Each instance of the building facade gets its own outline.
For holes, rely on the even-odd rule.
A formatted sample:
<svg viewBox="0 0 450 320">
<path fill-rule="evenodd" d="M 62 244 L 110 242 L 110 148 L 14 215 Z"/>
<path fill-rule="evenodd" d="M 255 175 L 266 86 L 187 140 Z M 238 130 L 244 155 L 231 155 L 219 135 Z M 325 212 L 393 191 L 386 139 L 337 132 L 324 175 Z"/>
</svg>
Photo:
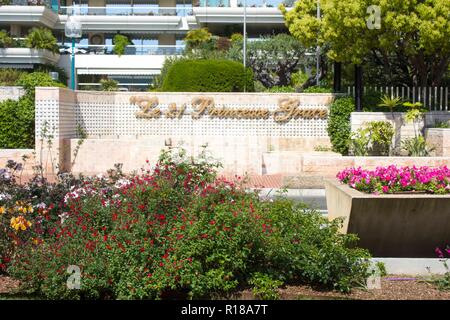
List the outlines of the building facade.
<svg viewBox="0 0 450 320">
<path fill-rule="evenodd" d="M 111 78 L 117 80 L 124 90 L 145 90 L 159 72 L 166 57 L 182 54 L 184 47 L 184 38 L 189 30 L 205 27 L 214 35 L 228 36 L 235 32 L 242 33 L 244 18 L 243 0 L 64 0 L 11 0 L 10 4 L 0 6 L 0 30 L 6 30 L 13 38 L 24 38 L 31 27 L 45 27 L 51 29 L 58 41 L 60 48 L 60 54 L 52 54 L 24 48 L 16 48 L 0 49 L 0 67 L 29 68 L 37 64 L 55 64 L 65 69 L 70 77 L 70 54 L 71 39 L 66 38 L 64 32 L 65 23 L 70 15 L 76 14 L 82 25 L 82 37 L 77 40 L 75 66 L 77 88 L 82 89 L 92 89 L 99 85 L 99 78 Z M 262 35 L 286 32 L 283 17 L 278 8 L 281 0 L 246 0 L 246 21 L 248 38 L 258 38 Z M 126 49 L 125 54 L 119 57 L 113 53 L 113 37 L 118 33 L 125 35 L 133 42 Z"/>
</svg>

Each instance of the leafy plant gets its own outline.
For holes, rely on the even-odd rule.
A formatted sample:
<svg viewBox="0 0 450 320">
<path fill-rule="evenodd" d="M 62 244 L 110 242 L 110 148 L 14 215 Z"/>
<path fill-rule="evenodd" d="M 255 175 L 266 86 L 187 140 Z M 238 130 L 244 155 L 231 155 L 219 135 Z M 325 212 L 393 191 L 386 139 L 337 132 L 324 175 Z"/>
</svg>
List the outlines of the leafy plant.
<svg viewBox="0 0 450 320">
<path fill-rule="evenodd" d="M 0 147 L 5 148 L 33 148 L 35 140 L 35 118 L 34 99 L 36 86 L 58 86 L 62 88 L 63 84 L 53 81 L 47 73 L 35 72 L 31 73 L 21 73 L 16 84 L 24 87 L 27 93 L 17 101 L 7 100 L 0 103 Z M 16 72 L 10 74 L 16 76 Z"/>
<path fill-rule="evenodd" d="M 212 38 L 212 34 L 209 32 L 207 28 L 202 28 L 198 29 L 194 29 L 189 31 L 184 39 L 188 48 L 189 49 L 193 49 L 200 45 L 200 44 L 208 42 Z"/>
<path fill-rule="evenodd" d="M 117 91 L 118 89 L 118 83 L 116 80 L 112 79 L 101 79 L 100 82 L 102 91 Z"/>
<path fill-rule="evenodd" d="M 311 86 L 303 90 L 304 93 L 329 93 L 333 92 L 333 89 L 328 87 L 315 86 Z"/>
<path fill-rule="evenodd" d="M 347 155 L 349 151 L 351 140 L 351 126 L 350 121 L 351 113 L 355 111 L 355 106 L 353 98 L 349 97 L 337 98 L 331 105 L 330 108 L 330 112 L 327 131 L 330 138 L 331 143 L 333 147 L 333 151 L 340 153 L 343 155 Z"/>
<path fill-rule="evenodd" d="M 19 69 L 14 69 L 6 68 L 4 69 L 0 69 L 0 85 L 3 86 L 15 86 L 20 77 L 26 72 Z"/>
<path fill-rule="evenodd" d="M 361 156 L 374 155 L 379 156 L 387 156 L 390 154 L 390 150 L 392 143 L 392 139 L 394 135 L 394 129 L 391 123 L 386 121 L 369 121 L 371 122 L 364 123 L 362 127 L 357 130 L 352 136 L 352 150 L 355 156 Z"/>
<path fill-rule="evenodd" d="M 434 128 L 442 128 L 447 129 L 445 128 L 450 128 L 450 121 L 438 121 L 438 123 L 437 121 L 433 127 Z"/>
<path fill-rule="evenodd" d="M 114 54 L 118 55 L 120 57 L 121 55 L 125 54 L 126 47 L 131 43 L 128 37 L 124 35 L 118 34 L 116 34 L 113 39 L 113 43 L 114 45 L 113 50 Z"/>
<path fill-rule="evenodd" d="M 369 128 L 359 128 L 356 132 L 352 134 L 351 143 L 351 149 L 352 151 L 355 156 L 365 156 L 369 155 L 369 151 L 368 146 L 370 142 L 370 133 L 368 129 Z"/>
<path fill-rule="evenodd" d="M 421 135 L 420 135 L 410 138 L 406 138 L 402 143 L 402 148 L 407 152 L 408 156 L 417 157 L 424 157 L 429 156 L 432 151 L 434 151 L 434 147 L 429 147 L 426 142 L 425 138 Z"/>
<path fill-rule="evenodd" d="M 240 33 L 233 33 L 230 38 L 230 40 L 233 44 L 236 43 L 241 43 L 243 40 L 243 35 Z"/>
<path fill-rule="evenodd" d="M 44 28 L 39 28 L 35 27 L 30 30 L 25 40 L 27 47 L 34 49 L 45 49 L 50 51 L 54 53 L 59 53 L 59 48 L 57 44 L 57 40 L 52 33 L 50 29 Z"/>
<path fill-rule="evenodd" d="M 296 72 L 292 74 L 291 79 L 291 85 L 295 87 L 299 87 L 300 86 L 307 81 L 309 77 L 308 76 L 307 74 L 299 70 L 299 71 Z"/>
<path fill-rule="evenodd" d="M 378 106 L 388 108 L 391 113 L 391 114 L 394 119 L 394 109 L 400 105 L 401 105 L 401 98 L 399 97 L 392 97 L 385 95 L 381 98 L 381 103 L 378 104 Z"/>
<path fill-rule="evenodd" d="M 264 90 L 265 92 L 274 93 L 291 93 L 295 92 L 295 88 L 294 88 L 290 86 L 275 86 Z"/>
<path fill-rule="evenodd" d="M 266 300 L 277 300 L 281 297 L 278 292 L 278 288 L 284 283 L 282 281 L 276 280 L 269 276 L 269 275 L 257 272 L 257 273 L 253 274 L 252 278 L 249 280 L 249 284 L 253 286 L 252 290 L 255 297 L 259 299 Z"/>
<path fill-rule="evenodd" d="M 245 70 L 242 64 L 237 62 L 225 60 L 183 60 L 174 62 L 166 74 L 162 87 L 162 91 L 173 92 L 240 92 L 244 91 L 244 86 L 248 92 L 254 91 L 253 82 L 253 75 L 251 70 Z"/>
<path fill-rule="evenodd" d="M 11 47 L 14 42 L 14 41 L 5 30 L 0 30 L 0 48 L 6 48 Z"/>
<path fill-rule="evenodd" d="M 7 193 L 12 194 L 11 199 L 0 199 L 4 214 L 0 214 L 0 226 L 11 232 L 0 233 L 0 237 L 14 243 L 14 250 L 8 252 L 8 273 L 21 281 L 26 291 L 53 299 L 84 298 L 152 299 L 169 299 L 174 297 L 199 298 L 230 295 L 241 286 L 252 284 L 259 298 L 276 299 L 276 288 L 284 283 L 301 282 L 346 292 L 368 278 L 369 256 L 367 251 L 354 247 L 358 237 L 338 232 L 343 220 L 329 221 L 319 213 L 281 197 L 272 202 L 263 200 L 255 192 L 247 192 L 243 186 L 217 177 L 217 168 L 221 165 L 210 158 L 204 150 L 198 157 L 189 157 L 184 150 L 163 151 L 155 167 L 144 167 L 141 174 L 123 175 L 119 170 L 107 177 L 85 177 L 69 180 L 46 187 L 33 188 L 34 192 L 45 196 L 32 197 L 26 203 L 28 224 L 22 229 L 23 208 L 15 208 L 17 199 L 28 199 L 29 192 L 27 188 L 20 194 L 21 187 L 11 182 Z M 67 265 L 79 265 L 83 276 L 80 290 L 68 290 L 67 285 Z M 8 184 L 1 183 L 0 189 Z"/>
</svg>

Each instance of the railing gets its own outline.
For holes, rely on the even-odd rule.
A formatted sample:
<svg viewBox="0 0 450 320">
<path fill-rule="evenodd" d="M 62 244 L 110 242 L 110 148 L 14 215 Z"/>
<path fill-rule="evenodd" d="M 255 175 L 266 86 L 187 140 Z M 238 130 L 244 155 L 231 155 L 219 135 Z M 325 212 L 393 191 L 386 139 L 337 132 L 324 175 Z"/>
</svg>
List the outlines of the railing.
<svg viewBox="0 0 450 320">
<path fill-rule="evenodd" d="M 450 97 L 449 87 L 394 87 L 364 87 L 364 92 L 372 91 L 379 92 L 383 95 L 386 95 L 392 97 L 400 97 L 404 101 L 409 101 L 414 103 L 419 102 L 423 104 L 423 107 L 431 111 L 450 111 L 450 107 L 449 103 Z M 354 96 L 355 94 L 355 87 L 346 87 L 347 94 Z"/>
<path fill-rule="evenodd" d="M 125 49 L 125 55 L 180 55 L 184 52 L 185 45 L 128 45 Z M 77 54 L 115 54 L 113 51 L 114 45 L 76 45 Z M 69 52 L 70 48 L 67 46 L 63 46 L 59 51 L 65 52 L 63 51 Z"/>
<path fill-rule="evenodd" d="M 135 6 L 132 5 L 128 6 L 112 6 L 102 7 L 80 6 L 60 7 L 59 13 L 63 15 L 95 15 L 118 16 L 188 16 L 193 15 L 192 7 L 190 6 L 167 7 L 149 6 Z"/>
</svg>

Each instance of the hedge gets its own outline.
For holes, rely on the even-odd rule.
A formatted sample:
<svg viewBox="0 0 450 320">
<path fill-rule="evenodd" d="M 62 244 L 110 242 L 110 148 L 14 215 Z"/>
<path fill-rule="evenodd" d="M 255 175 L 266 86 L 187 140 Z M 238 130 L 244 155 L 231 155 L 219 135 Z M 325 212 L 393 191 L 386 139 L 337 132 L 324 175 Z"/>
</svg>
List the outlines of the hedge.
<svg viewBox="0 0 450 320">
<path fill-rule="evenodd" d="M 16 101 L 12 100 L 7 100 L 0 103 L 0 148 L 12 149 L 32 148 L 34 144 L 34 100 L 28 94 Z"/>
<path fill-rule="evenodd" d="M 24 87 L 26 94 L 18 100 L 7 100 L 0 103 L 0 148 L 11 149 L 34 148 L 35 138 L 35 86 L 50 87 L 65 87 L 61 83 L 53 81 L 48 73 L 42 72 L 34 72 L 32 73 L 26 73 L 22 74 L 15 84 Z"/>
<path fill-rule="evenodd" d="M 340 153 L 343 155 L 347 155 L 349 151 L 351 135 L 351 125 L 350 121 L 351 113 L 355 111 L 354 99 L 350 97 L 344 97 L 335 100 L 330 107 L 330 114 L 328 122 L 328 126 L 327 130 L 333 147 L 333 151 Z"/>
<path fill-rule="evenodd" d="M 246 79 L 243 77 L 245 76 L 244 67 L 241 63 L 227 60 L 182 60 L 173 64 L 168 71 L 167 75 L 164 79 L 162 89 L 168 92 L 243 92 L 245 87 L 246 91 L 254 91 L 253 74 L 251 70 L 247 68 Z"/>
</svg>

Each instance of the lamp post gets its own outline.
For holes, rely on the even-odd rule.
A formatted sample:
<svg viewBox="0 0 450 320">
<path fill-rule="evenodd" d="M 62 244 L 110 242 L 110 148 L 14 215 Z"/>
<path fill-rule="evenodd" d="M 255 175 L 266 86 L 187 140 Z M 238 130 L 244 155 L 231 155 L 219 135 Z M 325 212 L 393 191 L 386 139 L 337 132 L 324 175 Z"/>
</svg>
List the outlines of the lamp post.
<svg viewBox="0 0 450 320">
<path fill-rule="evenodd" d="M 319 73 L 320 65 L 320 50 L 321 50 L 319 45 L 317 45 L 316 52 L 316 85 L 318 86 L 320 85 L 320 81 L 319 77 L 320 77 Z M 320 0 L 317 0 L 317 19 L 320 20 L 321 16 L 320 4 Z"/>
<path fill-rule="evenodd" d="M 243 56 L 244 76 L 245 76 L 244 83 L 244 92 L 246 92 L 246 85 L 247 81 L 246 70 L 247 65 L 246 62 L 246 48 L 247 40 L 246 21 L 246 0 L 243 0 L 243 4 L 244 8 L 243 11 L 244 15 L 243 28 Z"/>
<path fill-rule="evenodd" d="M 77 38 L 81 38 L 82 34 L 82 28 L 81 24 L 78 19 L 74 16 L 69 16 L 65 25 L 65 36 L 69 38 L 71 38 L 72 42 L 71 51 L 71 89 L 74 90 L 76 85 L 75 78 L 76 77 L 75 72 L 75 39 Z"/>
</svg>

